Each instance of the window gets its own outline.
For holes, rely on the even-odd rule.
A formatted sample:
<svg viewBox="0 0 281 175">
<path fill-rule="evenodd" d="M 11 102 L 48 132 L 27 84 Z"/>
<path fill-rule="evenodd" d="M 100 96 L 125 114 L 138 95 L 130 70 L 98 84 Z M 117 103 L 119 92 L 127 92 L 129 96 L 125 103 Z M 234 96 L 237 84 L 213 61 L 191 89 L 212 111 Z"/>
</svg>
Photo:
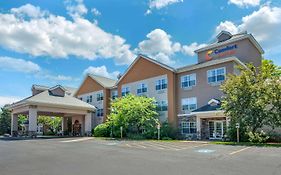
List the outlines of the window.
<svg viewBox="0 0 281 175">
<path fill-rule="evenodd" d="M 130 93 L 130 88 L 129 87 L 125 87 L 123 88 L 122 89 L 122 96 L 124 96 Z"/>
<path fill-rule="evenodd" d="M 111 92 L 111 96 L 113 100 L 114 99 L 118 98 L 118 92 L 119 91 L 115 90 Z"/>
<path fill-rule="evenodd" d="M 103 99 L 103 92 L 99 93 L 97 95 L 97 101 L 102 101 Z"/>
<path fill-rule="evenodd" d="M 87 103 L 91 103 L 92 101 L 92 95 L 86 97 L 88 98 L 86 99 Z"/>
<path fill-rule="evenodd" d="M 143 83 L 142 83 L 138 85 L 137 94 L 141 94 L 147 92 L 147 85 Z"/>
<path fill-rule="evenodd" d="M 159 79 L 161 80 L 157 80 L 156 83 L 156 90 L 160 90 L 168 88 L 167 87 L 167 79 Z"/>
<path fill-rule="evenodd" d="M 197 107 L 197 98 L 195 97 L 191 97 L 193 98 L 183 98 L 182 101 L 182 110 L 184 111 L 188 110 L 189 111 L 195 110 Z"/>
<path fill-rule="evenodd" d="M 82 101 L 83 101 L 83 98 L 82 97 L 78 98 Z"/>
<path fill-rule="evenodd" d="M 216 69 L 209 70 L 207 71 L 208 81 L 208 83 L 217 83 L 221 82 L 225 80 L 225 67 Z"/>
<path fill-rule="evenodd" d="M 196 128 L 196 122 L 181 122 L 181 129 L 183 134 L 195 134 L 197 133 Z"/>
<path fill-rule="evenodd" d="M 167 111 L 168 107 L 167 101 L 159 101 L 161 102 L 156 102 L 157 107 L 157 111 Z"/>
<path fill-rule="evenodd" d="M 102 117 L 103 115 L 103 109 L 97 109 L 96 112 L 97 117 Z"/>
<path fill-rule="evenodd" d="M 186 88 L 191 87 L 196 85 L 196 74 L 189 74 L 191 75 L 186 75 L 181 77 L 181 86 L 182 88 Z"/>
</svg>

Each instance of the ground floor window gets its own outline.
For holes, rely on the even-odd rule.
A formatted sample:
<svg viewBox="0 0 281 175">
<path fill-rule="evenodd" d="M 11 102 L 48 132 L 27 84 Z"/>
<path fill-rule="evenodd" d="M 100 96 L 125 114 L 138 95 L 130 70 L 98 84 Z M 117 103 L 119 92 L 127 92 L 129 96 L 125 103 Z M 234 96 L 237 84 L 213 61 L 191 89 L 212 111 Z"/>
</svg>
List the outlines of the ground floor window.
<svg viewBox="0 0 281 175">
<path fill-rule="evenodd" d="M 196 126 L 196 122 L 182 122 L 181 125 L 182 134 L 193 134 L 197 133 Z"/>
</svg>

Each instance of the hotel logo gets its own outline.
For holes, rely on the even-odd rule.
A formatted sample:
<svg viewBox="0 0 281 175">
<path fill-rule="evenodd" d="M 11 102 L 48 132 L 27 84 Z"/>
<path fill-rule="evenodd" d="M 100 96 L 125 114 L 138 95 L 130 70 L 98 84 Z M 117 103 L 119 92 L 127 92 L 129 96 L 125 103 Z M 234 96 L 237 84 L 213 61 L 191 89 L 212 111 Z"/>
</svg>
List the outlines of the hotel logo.
<svg viewBox="0 0 281 175">
<path fill-rule="evenodd" d="M 225 47 L 213 50 L 210 50 L 206 52 L 205 59 L 208 61 L 212 59 L 217 57 L 218 58 L 232 55 L 236 53 L 236 49 L 238 48 L 236 44 L 232 45 L 229 45 Z"/>
</svg>

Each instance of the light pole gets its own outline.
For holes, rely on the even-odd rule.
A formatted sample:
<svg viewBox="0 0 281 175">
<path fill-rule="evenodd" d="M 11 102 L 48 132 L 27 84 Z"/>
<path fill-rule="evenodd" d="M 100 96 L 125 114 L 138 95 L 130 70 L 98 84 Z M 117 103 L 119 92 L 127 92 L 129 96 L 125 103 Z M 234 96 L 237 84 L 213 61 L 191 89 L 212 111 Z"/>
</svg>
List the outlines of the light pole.
<svg viewBox="0 0 281 175">
<path fill-rule="evenodd" d="M 240 124 L 238 123 L 236 123 L 237 135 L 237 143 L 239 143 L 239 132 Z"/>
</svg>

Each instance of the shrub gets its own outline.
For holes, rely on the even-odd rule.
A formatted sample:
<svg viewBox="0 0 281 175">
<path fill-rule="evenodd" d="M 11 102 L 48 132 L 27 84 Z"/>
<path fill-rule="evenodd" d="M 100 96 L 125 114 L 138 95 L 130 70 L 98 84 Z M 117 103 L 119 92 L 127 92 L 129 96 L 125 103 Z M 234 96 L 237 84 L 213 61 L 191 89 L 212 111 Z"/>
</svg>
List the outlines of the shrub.
<svg viewBox="0 0 281 175">
<path fill-rule="evenodd" d="M 105 123 L 101 124 L 95 127 L 93 134 L 95 137 L 109 137 L 111 132 L 111 129 L 109 125 Z"/>
<path fill-rule="evenodd" d="M 168 137 L 162 137 L 161 140 L 174 140 L 172 138 Z"/>
<path fill-rule="evenodd" d="M 177 137 L 177 129 L 172 126 L 167 122 L 163 122 L 160 130 L 162 140 L 163 138 L 167 138 L 176 139 Z"/>
<path fill-rule="evenodd" d="M 250 142 L 255 143 L 265 143 L 269 138 L 264 131 L 259 131 L 261 132 L 255 132 L 257 133 L 250 132 L 248 133 L 249 139 Z"/>
<path fill-rule="evenodd" d="M 237 133 L 236 122 L 231 120 L 230 123 L 229 127 L 228 127 L 226 135 L 228 137 L 225 139 L 228 139 L 232 141 L 236 141 L 237 139 Z M 248 141 L 249 137 L 247 133 L 247 129 L 244 123 L 242 122 L 238 122 L 240 123 L 239 134 L 240 141 L 244 142 Z"/>
</svg>

